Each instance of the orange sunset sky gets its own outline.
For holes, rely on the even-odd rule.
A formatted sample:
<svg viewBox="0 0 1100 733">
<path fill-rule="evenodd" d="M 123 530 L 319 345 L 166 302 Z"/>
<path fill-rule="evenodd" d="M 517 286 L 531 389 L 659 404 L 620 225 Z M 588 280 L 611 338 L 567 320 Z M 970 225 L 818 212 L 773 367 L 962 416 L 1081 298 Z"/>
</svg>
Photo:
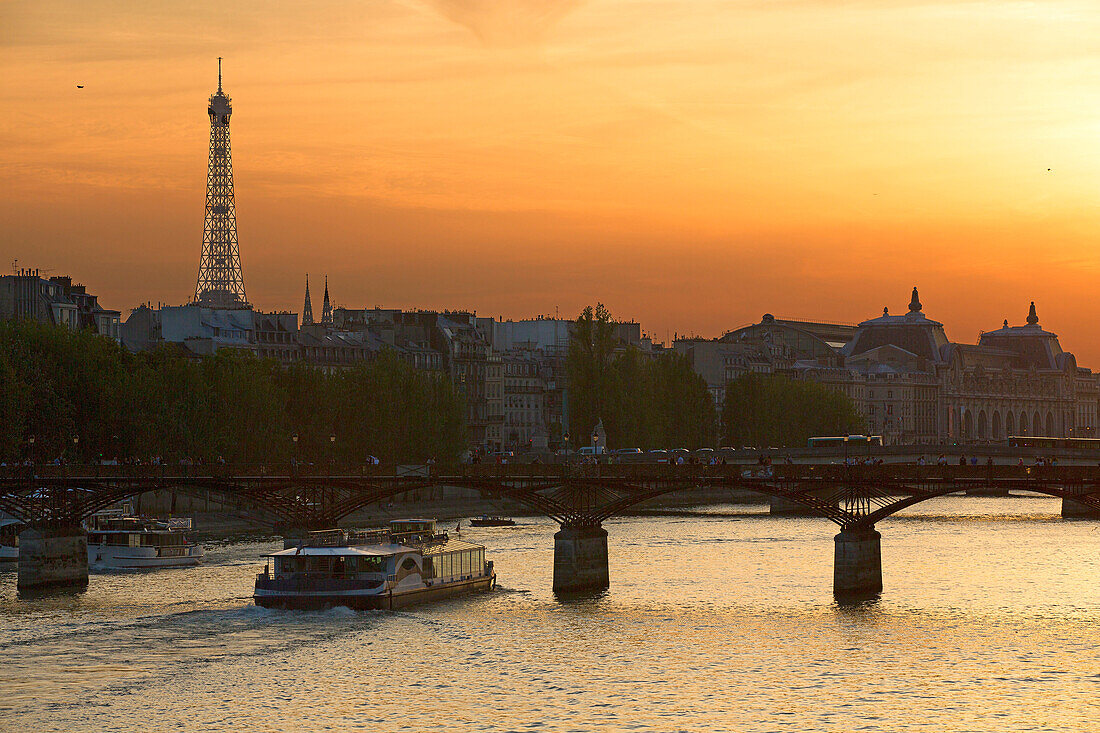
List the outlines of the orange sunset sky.
<svg viewBox="0 0 1100 733">
<path fill-rule="evenodd" d="M 981 330 L 1024 321 L 1029 300 L 1082 364 L 1100 369 L 1098 277 L 1100 253 L 1100 4 L 1093 2 L 969 2 L 958 0 L 362 0 L 358 2 L 0 0 L 0 170 L 3 261 L 72 275 L 125 315 L 141 301 L 184 303 L 193 293 L 201 243 L 209 126 L 205 100 L 216 89 L 217 56 L 225 56 L 225 90 L 231 95 L 239 239 L 248 297 L 258 308 L 301 310 L 303 275 L 312 275 L 316 309 L 325 272 L 338 305 L 465 309 L 512 319 L 556 312 L 572 318 L 583 305 L 600 299 L 619 317 L 636 319 L 660 341 L 673 332 L 714 336 L 771 312 L 778 316 L 848 322 L 903 310 L 916 283 L 928 316 L 945 322 L 950 338 L 973 343 Z"/>
</svg>

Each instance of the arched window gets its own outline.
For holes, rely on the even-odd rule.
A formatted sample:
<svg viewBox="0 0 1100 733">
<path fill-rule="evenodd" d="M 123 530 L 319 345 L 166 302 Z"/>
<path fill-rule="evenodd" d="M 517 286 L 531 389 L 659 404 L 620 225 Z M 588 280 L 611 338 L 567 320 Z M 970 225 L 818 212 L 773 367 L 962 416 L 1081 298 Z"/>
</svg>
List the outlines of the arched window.
<svg viewBox="0 0 1100 733">
<path fill-rule="evenodd" d="M 1010 411 L 1006 413 L 1005 420 L 1005 435 L 1010 436 L 1014 435 L 1016 431 L 1014 423 L 1014 414 Z"/>
<path fill-rule="evenodd" d="M 1048 411 L 1046 418 L 1046 435 L 1053 437 L 1057 436 L 1055 425 L 1054 417 L 1052 413 Z"/>
<path fill-rule="evenodd" d="M 1021 435 L 1029 435 L 1029 424 L 1027 414 L 1022 411 L 1019 418 L 1019 431 Z"/>
<path fill-rule="evenodd" d="M 1004 437 L 1002 432 L 1001 417 L 999 411 L 994 411 L 992 417 L 991 437 L 996 440 L 1000 440 Z"/>
<path fill-rule="evenodd" d="M 977 429 L 979 438 L 985 440 L 988 436 L 987 416 L 984 410 L 980 410 L 978 417 L 978 422 Z"/>
<path fill-rule="evenodd" d="M 967 440 L 972 439 L 974 435 L 974 427 L 972 414 L 969 410 L 965 410 L 963 414 L 963 424 L 962 437 Z"/>
<path fill-rule="evenodd" d="M 1035 412 L 1031 421 L 1032 433 L 1035 436 L 1044 436 L 1042 418 L 1039 412 Z"/>
</svg>

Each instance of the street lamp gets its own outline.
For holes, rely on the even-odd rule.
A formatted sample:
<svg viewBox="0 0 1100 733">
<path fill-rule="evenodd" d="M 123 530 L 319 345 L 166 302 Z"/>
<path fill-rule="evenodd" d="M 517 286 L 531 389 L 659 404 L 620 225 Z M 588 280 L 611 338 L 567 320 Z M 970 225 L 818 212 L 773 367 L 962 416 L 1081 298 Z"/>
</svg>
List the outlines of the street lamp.
<svg viewBox="0 0 1100 733">
<path fill-rule="evenodd" d="M 298 445 L 299 437 L 297 433 L 292 433 L 291 439 L 294 445 L 293 467 L 296 473 L 298 463 Z"/>
<path fill-rule="evenodd" d="M 844 447 L 844 462 L 847 467 L 849 465 L 848 454 L 848 445 L 849 439 L 848 435 L 842 436 L 842 440 Z"/>
<path fill-rule="evenodd" d="M 35 463 L 34 462 L 34 451 L 35 437 L 33 434 L 29 436 L 27 440 L 29 448 L 29 459 L 31 464 Z"/>
<path fill-rule="evenodd" d="M 593 450 L 593 454 L 594 458 L 598 461 L 598 447 L 599 435 L 594 431 L 592 436 Z"/>
<path fill-rule="evenodd" d="M 333 432 L 329 437 L 330 441 L 330 462 L 334 471 L 335 463 L 335 448 L 336 436 Z"/>
<path fill-rule="evenodd" d="M 79 436 L 75 435 L 72 437 L 73 447 L 73 455 L 74 463 L 79 462 Z"/>
</svg>

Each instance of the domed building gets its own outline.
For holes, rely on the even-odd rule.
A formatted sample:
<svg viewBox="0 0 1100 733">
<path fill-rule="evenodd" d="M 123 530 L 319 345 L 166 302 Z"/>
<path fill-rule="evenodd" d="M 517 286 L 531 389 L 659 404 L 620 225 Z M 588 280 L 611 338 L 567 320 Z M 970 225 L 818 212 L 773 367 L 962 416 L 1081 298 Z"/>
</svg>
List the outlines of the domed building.
<svg viewBox="0 0 1100 733">
<path fill-rule="evenodd" d="M 690 357 L 719 402 L 726 383 L 750 371 L 782 374 L 825 384 L 848 395 L 865 416 L 869 431 L 890 443 L 985 442 L 1005 440 L 1008 436 L 1099 437 L 1097 413 L 1100 390 L 1099 376 L 1077 365 L 1074 355 L 1061 349 L 1057 335 L 1042 328 L 1033 302 L 1024 325 L 1010 326 L 1006 319 L 1001 329 L 982 333 L 976 345 L 951 342 L 942 323 L 926 317 L 915 287 L 907 311 L 901 315 L 883 314 L 854 326 L 778 319 L 767 313 L 760 322 L 729 332 L 719 339 L 678 341 L 675 348 Z"/>
<path fill-rule="evenodd" d="M 1062 350 L 1057 335 L 1040 327 L 1035 305 L 1031 303 L 1025 326 L 1010 326 L 1006 319 L 1000 329 L 982 333 L 977 346 L 952 345 L 944 379 L 944 401 L 949 434 L 962 440 L 998 440 L 1011 435 L 1059 437 L 1093 437 L 1096 431 L 1098 389 L 1097 376 L 1088 369 L 1078 367 L 1073 354 Z"/>
<path fill-rule="evenodd" d="M 1088 437 L 1094 434 L 1099 393 L 1096 374 L 1077 366 L 1075 357 L 1061 348 L 1056 335 L 1040 327 L 1033 302 L 1024 326 L 1009 326 L 1007 319 L 999 330 L 984 332 L 976 345 L 950 342 L 941 323 L 926 318 L 915 287 L 907 314 L 900 316 L 885 315 L 861 323 L 851 341 L 842 350 L 845 366 L 861 375 L 866 383 L 866 403 L 863 407 L 871 431 L 882 433 L 888 442 L 976 442 L 999 441 L 1011 435 L 1057 437 Z"/>
</svg>

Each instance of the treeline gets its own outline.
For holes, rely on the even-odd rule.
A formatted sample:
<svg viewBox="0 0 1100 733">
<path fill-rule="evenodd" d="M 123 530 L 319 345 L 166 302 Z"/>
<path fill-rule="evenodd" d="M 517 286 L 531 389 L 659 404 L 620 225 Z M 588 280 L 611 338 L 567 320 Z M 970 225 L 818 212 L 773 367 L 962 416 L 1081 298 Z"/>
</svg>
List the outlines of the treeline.
<svg viewBox="0 0 1100 733">
<path fill-rule="evenodd" d="M 640 352 L 637 348 L 619 343 L 611 315 L 601 303 L 594 308 L 587 307 L 577 320 L 570 339 L 567 363 L 572 448 L 591 445 L 592 432 L 601 418 L 607 434 L 607 447 L 671 448 L 676 447 L 695 448 L 711 445 L 715 432 L 716 412 L 705 382 L 693 369 L 685 357 L 670 352 L 654 358 Z"/>
<path fill-rule="evenodd" d="M 594 308 L 588 306 L 580 315 L 570 336 L 567 367 L 572 448 L 591 445 L 592 430 L 602 418 L 609 448 L 638 447 L 642 449 L 709 446 L 802 447 L 811 436 L 863 433 L 865 423 L 854 402 L 842 393 L 818 383 L 796 380 L 780 375 L 750 373 L 728 383 L 719 421 L 713 400 L 702 377 L 695 373 L 686 357 L 670 352 L 654 358 L 618 341 L 612 316 L 601 303 Z"/>
<path fill-rule="evenodd" d="M 853 401 L 844 394 L 817 383 L 791 379 L 781 375 L 748 373 L 727 384 L 722 416 L 724 444 L 734 447 L 751 446 L 804 447 L 809 437 L 856 434 L 864 431 L 865 424 Z"/>
<path fill-rule="evenodd" d="M 332 373 L 306 366 L 288 367 L 241 352 L 223 351 L 202 359 L 187 358 L 169 347 L 133 355 L 114 342 L 90 333 L 17 321 L 0 323 L 0 458 L 6 461 L 35 461 L 151 458 L 238 462 L 329 461 L 360 463 L 370 454 L 384 461 L 412 462 L 456 460 L 466 447 L 463 400 L 447 378 L 418 371 L 385 351 L 376 361 Z"/>
</svg>

